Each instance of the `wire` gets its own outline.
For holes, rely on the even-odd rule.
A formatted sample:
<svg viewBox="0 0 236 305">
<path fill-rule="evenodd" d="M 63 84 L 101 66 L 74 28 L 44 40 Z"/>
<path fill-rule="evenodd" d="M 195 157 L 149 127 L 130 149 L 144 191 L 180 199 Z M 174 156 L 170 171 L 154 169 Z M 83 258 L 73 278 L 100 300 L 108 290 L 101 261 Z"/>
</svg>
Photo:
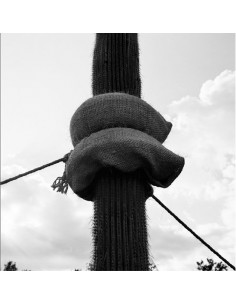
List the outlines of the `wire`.
<svg viewBox="0 0 236 305">
<path fill-rule="evenodd" d="M 44 165 L 36 168 L 24 173 L 18 175 L 13 177 L 0 182 L 0 186 L 1 185 L 8 183 L 12 181 L 20 178 L 35 172 L 43 169 L 47 167 L 51 166 L 60 162 L 65 162 L 67 161 L 70 154 L 71 153 L 69 153 L 64 156 L 64 157 L 47 164 Z"/>
<path fill-rule="evenodd" d="M 206 242 L 189 227 L 177 216 L 168 208 L 156 197 L 154 195 L 150 196 L 156 201 L 172 216 L 186 229 L 196 238 L 223 261 L 234 270 L 235 270 L 235 266 L 233 265 L 215 250 Z M 43 169 L 47 167 L 51 166 L 60 162 L 62 162 L 66 163 L 72 151 L 71 152 L 65 155 L 64 157 L 47 164 L 44 165 L 24 173 L 5 180 L 0 182 L 0 185 L 2 185 L 30 174 Z M 55 186 L 52 187 L 55 188 Z"/>
<path fill-rule="evenodd" d="M 180 223 L 186 229 L 195 237 L 209 249 L 222 260 L 229 266 L 234 270 L 235 270 L 235 266 L 233 265 L 227 260 L 222 256 L 215 250 L 206 242 L 190 228 L 177 216 L 162 203 L 158 198 L 153 195 L 152 194 L 152 198 L 158 202 L 164 209 Z"/>
</svg>

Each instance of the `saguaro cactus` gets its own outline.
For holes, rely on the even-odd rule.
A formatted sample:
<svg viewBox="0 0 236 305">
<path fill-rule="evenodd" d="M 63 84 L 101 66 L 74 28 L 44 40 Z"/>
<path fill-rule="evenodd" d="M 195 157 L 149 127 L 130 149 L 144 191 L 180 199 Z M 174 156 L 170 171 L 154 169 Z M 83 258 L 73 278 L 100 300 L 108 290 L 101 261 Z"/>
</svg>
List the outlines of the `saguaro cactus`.
<svg viewBox="0 0 236 305">
<path fill-rule="evenodd" d="M 95 270 L 148 270 L 149 266 L 148 247 L 146 218 L 145 203 L 148 193 L 148 187 L 141 171 L 137 171 L 133 173 L 123 173 L 115 169 L 111 170 L 103 170 L 98 176 L 95 184 L 94 223 L 93 233 L 94 243 L 93 261 Z M 95 95 L 112 92 L 123 92 L 140 97 L 141 93 L 141 84 L 139 70 L 139 52 L 138 47 L 137 34 L 97 34 L 96 47 L 95 45 L 93 64 L 93 94 Z"/>
<path fill-rule="evenodd" d="M 93 62 L 93 76 L 92 87 L 94 96 L 82 104 L 72 117 L 70 127 L 72 142 L 75 147 L 67 163 L 66 170 L 67 179 L 73 191 L 85 200 L 94 201 L 93 242 L 94 240 L 93 259 L 94 270 L 149 270 L 149 260 L 145 201 L 152 193 L 151 184 L 161 187 L 168 187 L 180 173 L 184 164 L 184 159 L 165 148 L 162 144 L 170 132 L 172 124 L 168 122 L 154 109 L 147 103 L 141 99 L 141 84 L 139 70 L 139 59 L 138 38 L 137 34 L 97 34 Z"/>
<path fill-rule="evenodd" d="M 111 92 L 124 92 L 141 98 L 141 83 L 139 69 L 139 52 L 137 34 L 97 34 L 93 62 L 93 80 L 92 84 L 93 90 L 93 95 L 96 95 Z"/>
</svg>

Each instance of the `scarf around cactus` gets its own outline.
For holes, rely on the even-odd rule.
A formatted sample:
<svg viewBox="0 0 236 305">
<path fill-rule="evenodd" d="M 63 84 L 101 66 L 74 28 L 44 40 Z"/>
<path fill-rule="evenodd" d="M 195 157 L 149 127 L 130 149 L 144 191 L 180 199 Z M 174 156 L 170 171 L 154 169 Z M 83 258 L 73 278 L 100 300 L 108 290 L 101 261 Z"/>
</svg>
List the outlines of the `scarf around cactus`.
<svg viewBox="0 0 236 305">
<path fill-rule="evenodd" d="M 163 146 L 164 142 L 172 128 L 172 124 L 166 121 L 162 115 L 141 98 L 141 84 L 139 68 L 139 57 L 138 34 L 97 34 L 93 58 L 93 73 L 92 86 L 93 96 L 84 102 L 76 111 L 72 117 L 70 124 L 70 130 L 71 138 L 74 148 L 66 164 L 66 175 L 69 185 L 76 194 L 86 200 L 94 202 L 92 267 L 96 271 L 150 271 L 150 263 L 145 202 L 152 194 L 152 186 L 167 188 L 180 174 L 184 165 L 184 159 Z"/>
</svg>

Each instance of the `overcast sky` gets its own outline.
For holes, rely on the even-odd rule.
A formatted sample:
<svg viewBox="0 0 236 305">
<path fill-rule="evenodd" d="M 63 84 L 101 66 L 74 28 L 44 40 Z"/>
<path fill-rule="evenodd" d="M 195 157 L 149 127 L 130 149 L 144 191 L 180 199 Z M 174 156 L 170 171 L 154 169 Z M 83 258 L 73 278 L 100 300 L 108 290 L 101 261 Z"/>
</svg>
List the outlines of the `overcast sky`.
<svg viewBox="0 0 236 305">
<path fill-rule="evenodd" d="M 235 108 L 235 65 L 234 34 L 139 34 L 143 99 L 149 103 L 174 125 L 164 145 L 172 151 L 185 157 L 185 167 L 176 181 L 167 189 L 155 188 L 155 195 L 233 264 L 235 263 L 235 208 L 234 204 L 235 158 L 234 122 Z M 1 109 L 1 180 L 49 162 L 61 157 L 72 149 L 69 132 L 70 119 L 77 107 L 92 95 L 91 91 L 92 57 L 95 38 L 95 34 L 4 34 L 2 38 L 2 61 L 1 76 L 2 80 Z M 1 187 L 1 267 L 9 260 L 15 261 L 20 269 L 43 270 L 72 270 L 76 268 L 85 268 L 90 261 L 92 248 L 91 221 L 93 213 L 92 203 L 79 199 L 70 189 L 67 196 L 52 191 L 50 186 L 57 177 L 62 175 L 65 166 L 61 163 Z M 196 270 L 196 261 L 209 257 L 219 260 L 173 219 L 153 199 L 148 199 L 147 206 L 149 221 L 149 238 L 151 254 L 159 270 Z"/>
</svg>

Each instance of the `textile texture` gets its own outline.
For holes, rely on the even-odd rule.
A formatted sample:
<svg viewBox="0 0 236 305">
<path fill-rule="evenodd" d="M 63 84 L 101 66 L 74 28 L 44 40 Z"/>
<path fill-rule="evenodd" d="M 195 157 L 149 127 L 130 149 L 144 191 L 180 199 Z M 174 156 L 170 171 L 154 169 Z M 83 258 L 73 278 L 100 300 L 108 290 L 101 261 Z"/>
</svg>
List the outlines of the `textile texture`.
<svg viewBox="0 0 236 305">
<path fill-rule="evenodd" d="M 84 102 L 76 111 L 71 119 L 70 130 L 72 142 L 74 146 L 80 142 L 83 138 L 87 137 L 91 134 L 107 128 L 119 127 L 123 127 L 136 129 L 148 134 L 160 142 L 163 143 L 167 137 L 171 129 L 172 125 L 171 123 L 166 121 L 163 116 L 147 103 L 138 97 L 122 93 L 108 93 L 95 96 Z"/>
<path fill-rule="evenodd" d="M 103 168 L 115 168 L 126 173 L 141 169 L 145 172 L 149 183 L 156 186 L 166 188 L 173 182 L 180 173 L 184 165 L 184 159 L 170 151 L 154 138 L 140 131 L 129 128 L 110 128 L 92 134 L 78 143 L 70 156 L 66 166 L 66 173 L 69 184 L 75 193 L 86 200 L 93 200 L 93 193 L 89 187 L 92 183 L 97 173 Z"/>
</svg>

